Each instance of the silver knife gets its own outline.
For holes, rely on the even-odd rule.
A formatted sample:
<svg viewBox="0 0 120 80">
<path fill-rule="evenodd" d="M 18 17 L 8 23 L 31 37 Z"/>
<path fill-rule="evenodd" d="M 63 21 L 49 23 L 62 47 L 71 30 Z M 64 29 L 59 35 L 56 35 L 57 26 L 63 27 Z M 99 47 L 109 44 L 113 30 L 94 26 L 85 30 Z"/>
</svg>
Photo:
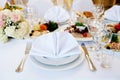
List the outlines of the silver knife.
<svg viewBox="0 0 120 80">
<path fill-rule="evenodd" d="M 26 46 L 25 53 L 21 61 L 16 70 L 16 72 L 22 72 L 24 67 L 25 62 L 27 58 L 32 45 L 31 41 L 28 41 Z"/>
<path fill-rule="evenodd" d="M 91 60 L 86 47 L 84 43 L 82 43 L 81 46 L 84 51 L 86 59 L 87 59 L 88 64 L 91 71 L 96 71 L 97 70 L 92 61 L 93 60 Z"/>
</svg>

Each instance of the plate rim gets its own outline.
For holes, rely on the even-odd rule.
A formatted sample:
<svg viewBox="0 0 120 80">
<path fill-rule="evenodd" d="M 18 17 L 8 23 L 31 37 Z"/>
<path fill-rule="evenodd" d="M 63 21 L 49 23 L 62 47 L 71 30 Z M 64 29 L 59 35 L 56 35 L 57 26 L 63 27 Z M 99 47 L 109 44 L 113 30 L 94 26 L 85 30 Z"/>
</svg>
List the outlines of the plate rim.
<svg viewBox="0 0 120 80">
<path fill-rule="evenodd" d="M 56 64 L 56 65 L 53 63 L 47 63 L 43 62 L 38 59 L 39 55 L 38 57 L 36 56 L 33 57 L 37 60 L 41 62 L 39 63 L 41 63 L 52 66 L 59 66 L 63 65 L 68 64 L 74 61 L 78 58 L 79 58 L 79 57 L 81 53 L 79 54 L 75 54 L 74 56 L 76 57 L 71 60 L 67 60 L 70 62 L 60 63 L 62 64 Z M 47 60 L 51 59 L 43 56 L 40 57 L 45 59 L 43 60 L 47 59 Z M 70 59 L 73 55 L 69 56 L 66 56 L 66 58 L 69 57 Z M 63 60 L 62 62 L 64 62 Z M 65 57 L 64 56 L 64 58 L 65 58 Z"/>
<path fill-rule="evenodd" d="M 58 66 L 54 66 L 50 65 L 52 66 L 45 64 L 44 64 L 38 61 L 33 57 L 35 56 L 30 56 L 32 62 L 37 65 L 40 69 L 45 70 L 49 71 L 47 70 L 51 71 L 55 70 L 53 71 L 62 71 L 71 69 L 76 67 L 81 64 L 84 60 L 85 57 L 83 53 L 81 53 L 77 59 L 70 63 Z"/>
</svg>

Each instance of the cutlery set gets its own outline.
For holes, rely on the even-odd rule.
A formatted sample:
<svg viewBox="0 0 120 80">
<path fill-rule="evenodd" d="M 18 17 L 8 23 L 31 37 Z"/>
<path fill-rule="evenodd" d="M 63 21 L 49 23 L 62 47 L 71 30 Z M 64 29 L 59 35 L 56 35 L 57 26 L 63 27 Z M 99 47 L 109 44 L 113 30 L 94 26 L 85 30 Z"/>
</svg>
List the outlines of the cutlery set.
<svg viewBox="0 0 120 80">
<path fill-rule="evenodd" d="M 26 45 L 25 52 L 25 53 L 22 59 L 21 59 L 20 63 L 15 71 L 18 72 L 22 72 L 24 67 L 24 65 L 29 54 L 32 44 L 29 40 Z M 97 70 L 92 61 L 90 57 L 86 47 L 84 43 L 82 43 L 81 46 L 85 54 L 85 56 L 87 60 L 89 67 L 91 71 L 96 71 Z"/>
</svg>

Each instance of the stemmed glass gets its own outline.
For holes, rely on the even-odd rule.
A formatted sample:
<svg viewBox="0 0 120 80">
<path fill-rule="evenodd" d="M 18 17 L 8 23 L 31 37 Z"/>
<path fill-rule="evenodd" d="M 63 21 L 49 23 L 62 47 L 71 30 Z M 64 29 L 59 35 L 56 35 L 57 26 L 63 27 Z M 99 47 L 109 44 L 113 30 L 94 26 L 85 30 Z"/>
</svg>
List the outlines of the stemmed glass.
<svg viewBox="0 0 120 80">
<path fill-rule="evenodd" d="M 92 9 L 94 9 L 93 13 L 96 21 L 100 21 L 101 20 L 104 13 L 104 8 L 102 4 L 100 5 L 94 5 L 96 6 Z"/>
<path fill-rule="evenodd" d="M 94 51 L 95 50 L 97 50 L 96 44 L 98 43 L 96 43 L 97 35 L 99 35 L 99 34 L 103 29 L 104 31 L 104 26 L 106 25 L 102 22 L 98 22 L 97 20 L 97 22 L 94 20 L 90 20 L 88 26 L 88 30 L 89 32 L 92 36 L 94 44 L 92 44 L 90 45 L 90 49 Z"/>
<path fill-rule="evenodd" d="M 96 40 L 95 40 L 97 35 L 103 30 L 104 30 L 105 23 L 104 25 L 103 20 L 104 8 L 102 3 L 104 3 L 102 1 L 104 0 L 102 0 L 98 3 L 100 4 L 94 4 L 93 12 L 94 18 L 93 20 L 90 20 L 88 26 L 89 24 L 88 30 L 89 28 L 89 31 L 92 35 L 93 36 L 93 40 L 95 43 L 96 45 Z M 92 45 L 91 48 L 94 50 L 96 50 L 96 47 Z"/>
<path fill-rule="evenodd" d="M 64 8 L 69 11 L 71 8 L 73 1 L 74 0 L 52 0 L 53 4 L 56 5 L 60 6 Z"/>
<path fill-rule="evenodd" d="M 93 20 L 97 22 L 95 23 L 100 22 L 102 21 L 105 10 L 104 7 L 104 0 L 92 0 L 94 5 L 93 11 L 94 17 L 95 19 Z"/>
<path fill-rule="evenodd" d="M 38 23 L 38 15 L 37 8 L 36 8 L 33 6 L 28 6 L 27 9 L 27 18 L 29 22 L 31 25 L 32 26 L 33 26 Z"/>
<path fill-rule="evenodd" d="M 101 53 L 96 54 L 96 56 L 95 57 L 99 60 L 101 61 L 101 67 L 105 68 L 109 68 L 112 66 L 110 64 L 112 60 L 113 56 L 112 53 L 114 52 L 111 50 L 107 50 L 105 46 L 109 44 L 111 42 L 112 34 L 111 33 L 104 30 L 100 32 L 98 36 L 97 34 L 97 38 L 96 41 L 98 45 L 99 49 L 100 47 L 99 52 Z"/>
<path fill-rule="evenodd" d="M 52 0 L 53 4 L 59 6 L 63 7 L 69 14 L 70 16 L 69 23 L 70 25 L 74 23 L 74 15 L 75 17 L 74 12 L 72 9 L 73 0 Z"/>
</svg>

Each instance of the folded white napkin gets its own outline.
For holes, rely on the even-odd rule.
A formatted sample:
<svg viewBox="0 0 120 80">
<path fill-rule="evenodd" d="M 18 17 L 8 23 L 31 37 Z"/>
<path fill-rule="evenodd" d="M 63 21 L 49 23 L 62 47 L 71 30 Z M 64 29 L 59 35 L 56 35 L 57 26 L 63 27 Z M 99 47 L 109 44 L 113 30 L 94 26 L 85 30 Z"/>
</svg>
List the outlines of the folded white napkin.
<svg viewBox="0 0 120 80">
<path fill-rule="evenodd" d="M 81 53 L 79 47 L 78 43 L 77 42 L 73 37 L 72 35 L 66 32 L 52 32 L 54 33 L 49 33 L 45 35 L 41 36 L 34 41 L 30 52 L 30 55 L 37 56 L 41 56 L 54 58 L 58 58 L 74 55 L 79 54 Z"/>
<path fill-rule="evenodd" d="M 113 7 L 105 11 L 104 18 L 110 20 L 116 21 L 120 21 L 120 6 L 118 5 L 114 5 Z"/>
<path fill-rule="evenodd" d="M 70 17 L 68 12 L 66 10 L 59 6 L 55 6 L 51 8 L 45 13 L 44 18 L 46 21 L 52 21 L 60 23 L 67 21 Z"/>
</svg>

